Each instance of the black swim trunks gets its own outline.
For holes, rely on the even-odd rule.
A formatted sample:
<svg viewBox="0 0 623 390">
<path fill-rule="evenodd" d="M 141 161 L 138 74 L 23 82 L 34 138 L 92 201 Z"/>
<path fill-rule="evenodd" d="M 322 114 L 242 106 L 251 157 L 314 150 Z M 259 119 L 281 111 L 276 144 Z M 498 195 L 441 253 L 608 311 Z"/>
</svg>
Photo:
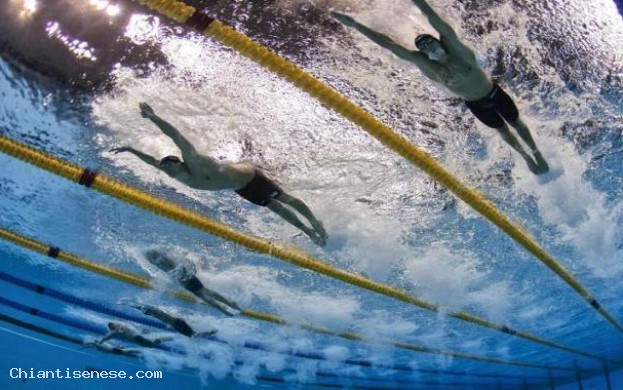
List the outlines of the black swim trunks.
<svg viewBox="0 0 623 390">
<path fill-rule="evenodd" d="M 193 337 L 195 334 L 194 330 L 191 328 L 187 322 L 180 318 L 177 318 L 172 325 L 175 329 L 178 332 L 188 337 Z"/>
<path fill-rule="evenodd" d="M 204 287 L 204 286 L 198 278 L 194 275 L 190 275 L 182 278 L 180 278 L 179 283 L 186 289 L 191 292 L 195 294 L 199 293 Z"/>
<path fill-rule="evenodd" d="M 490 127 L 498 129 L 504 127 L 504 120 L 510 123 L 516 122 L 519 116 L 518 110 L 511 97 L 495 83 L 492 91 L 483 98 L 475 101 L 465 101 L 466 105 L 481 122 Z"/>
<path fill-rule="evenodd" d="M 255 170 L 255 175 L 246 186 L 235 192 L 245 199 L 255 204 L 262 206 L 266 206 L 270 203 L 271 199 L 280 195 L 284 192 L 278 185 L 268 178 L 259 170 Z"/>
</svg>

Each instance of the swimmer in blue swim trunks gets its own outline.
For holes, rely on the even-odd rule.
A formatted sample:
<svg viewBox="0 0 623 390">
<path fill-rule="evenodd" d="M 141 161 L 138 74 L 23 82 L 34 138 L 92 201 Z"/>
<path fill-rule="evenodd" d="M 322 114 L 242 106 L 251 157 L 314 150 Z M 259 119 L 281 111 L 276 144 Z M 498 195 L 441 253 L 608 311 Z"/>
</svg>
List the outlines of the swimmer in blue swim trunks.
<svg viewBox="0 0 623 390">
<path fill-rule="evenodd" d="M 327 239 L 327 234 L 322 224 L 303 201 L 287 193 L 256 166 L 249 163 L 235 163 L 220 161 L 211 157 L 200 154 L 189 140 L 184 137 L 176 128 L 155 114 L 154 110 L 147 103 L 140 103 L 141 116 L 150 120 L 166 135 L 172 139 L 181 151 L 182 158 L 175 156 L 168 156 L 158 160 L 129 146 L 112 149 L 114 153 L 130 152 L 146 163 L 163 171 L 170 176 L 192 188 L 203 190 L 214 191 L 226 189 L 233 190 L 243 198 L 255 204 L 267 207 L 291 224 L 298 228 L 311 238 L 318 246 L 325 246 Z M 309 221 L 310 227 L 303 223 L 294 212 L 295 210 Z"/>
<path fill-rule="evenodd" d="M 523 157 L 533 174 L 542 174 L 549 170 L 548 165 L 535 143 L 528 128 L 520 118 L 517 108 L 511 97 L 496 84 L 491 81 L 479 66 L 475 53 L 460 40 L 451 26 L 443 20 L 425 0 L 412 0 L 420 9 L 440 35 L 440 39 L 424 34 L 416 37 L 415 44 L 418 50 L 410 50 L 396 43 L 390 38 L 359 23 L 351 17 L 335 12 L 331 13 L 335 18 L 346 26 L 353 27 L 377 44 L 389 50 L 402 59 L 414 64 L 429 78 L 442 84 L 452 92 L 464 99 L 467 106 L 480 121 L 489 127 L 496 129 L 505 141 Z M 508 124 L 513 127 L 521 138 L 530 149 L 534 158 L 528 153 L 509 129 Z"/>
</svg>

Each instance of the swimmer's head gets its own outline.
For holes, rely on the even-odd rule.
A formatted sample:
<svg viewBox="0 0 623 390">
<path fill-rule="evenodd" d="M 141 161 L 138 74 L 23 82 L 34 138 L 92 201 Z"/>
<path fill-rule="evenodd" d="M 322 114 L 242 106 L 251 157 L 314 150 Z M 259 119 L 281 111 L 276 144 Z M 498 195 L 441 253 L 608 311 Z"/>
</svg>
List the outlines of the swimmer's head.
<svg viewBox="0 0 623 390">
<path fill-rule="evenodd" d="M 119 331 L 121 329 L 121 325 L 113 322 L 109 322 L 107 325 L 110 331 Z"/>
<path fill-rule="evenodd" d="M 145 252 L 145 256 L 150 263 L 156 266 L 162 270 L 166 272 L 172 271 L 176 267 L 176 263 L 161 252 L 154 250 L 150 250 Z"/>
<path fill-rule="evenodd" d="M 419 51 L 427 55 L 429 59 L 435 61 L 439 62 L 443 62 L 447 58 L 448 54 L 445 48 L 441 42 L 436 38 L 430 35 L 426 34 L 420 34 L 415 39 L 415 45 Z"/>
<path fill-rule="evenodd" d="M 171 176 L 177 176 L 181 172 L 185 170 L 185 166 L 181 159 L 176 156 L 171 155 L 165 157 L 161 159 L 159 165 L 160 169 L 164 171 Z"/>
</svg>

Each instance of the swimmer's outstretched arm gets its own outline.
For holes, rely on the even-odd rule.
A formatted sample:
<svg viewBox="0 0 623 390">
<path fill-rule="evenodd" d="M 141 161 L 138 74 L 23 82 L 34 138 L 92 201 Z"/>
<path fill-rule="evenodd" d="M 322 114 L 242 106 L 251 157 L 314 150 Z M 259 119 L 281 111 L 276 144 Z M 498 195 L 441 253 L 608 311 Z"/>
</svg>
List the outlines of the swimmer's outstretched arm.
<svg viewBox="0 0 623 390">
<path fill-rule="evenodd" d="M 146 163 L 159 169 L 159 161 L 153 157 L 128 146 L 120 147 L 109 150 L 117 154 L 123 152 L 128 152 L 133 154 Z"/>
<path fill-rule="evenodd" d="M 389 37 L 383 34 L 373 30 L 366 26 L 358 22 L 354 18 L 337 12 L 331 12 L 332 16 L 343 24 L 354 28 L 371 40 L 382 47 L 391 51 L 400 58 L 412 61 L 413 52 L 398 44 Z"/>
<path fill-rule="evenodd" d="M 100 339 L 95 341 L 93 344 L 96 345 L 100 345 L 109 340 L 113 338 L 117 335 L 118 335 L 118 332 L 113 331 L 109 331 L 107 334 Z"/>
<path fill-rule="evenodd" d="M 440 34 L 442 38 L 449 40 L 458 40 L 456 33 L 452 27 L 440 17 L 432 7 L 424 0 L 412 0 L 414 4 L 418 7 L 427 18 L 432 27 Z"/>
<path fill-rule="evenodd" d="M 95 348 L 101 351 L 109 353 L 121 355 L 132 356 L 136 357 L 140 355 L 141 351 L 137 349 L 131 349 L 112 346 L 105 344 L 100 344 L 96 342 L 87 342 L 83 344 L 82 348 Z"/>
<path fill-rule="evenodd" d="M 409 61 L 414 64 L 427 75 L 430 77 L 434 77 L 436 70 L 436 65 L 424 54 L 416 50 L 412 51 L 398 44 L 389 37 L 381 33 L 377 32 L 358 22 L 356 20 L 349 16 L 335 12 L 331 12 L 332 16 L 347 26 L 353 27 L 374 42 L 384 48 L 389 50 L 398 57 L 404 60 Z"/>
<path fill-rule="evenodd" d="M 173 140 L 177 147 L 181 150 L 183 159 L 187 162 L 197 158 L 198 154 L 193 145 L 172 125 L 155 114 L 154 110 L 146 103 L 142 102 L 139 106 L 141 110 L 141 116 L 150 120 L 166 135 Z"/>
<path fill-rule="evenodd" d="M 133 349 L 116 347 L 110 347 L 106 345 L 97 345 L 96 348 L 104 352 L 120 355 L 132 356 L 137 357 L 141 355 L 141 351 L 137 349 Z"/>
</svg>

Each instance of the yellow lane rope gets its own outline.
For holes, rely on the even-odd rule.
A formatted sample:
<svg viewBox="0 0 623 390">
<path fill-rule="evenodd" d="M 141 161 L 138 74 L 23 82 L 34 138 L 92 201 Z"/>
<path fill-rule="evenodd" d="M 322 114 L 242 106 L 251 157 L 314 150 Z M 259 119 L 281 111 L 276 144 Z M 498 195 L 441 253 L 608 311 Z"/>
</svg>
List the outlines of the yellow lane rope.
<svg viewBox="0 0 623 390">
<path fill-rule="evenodd" d="M 317 272 L 355 286 L 429 310 L 439 312 L 439 306 L 411 295 L 407 292 L 328 265 L 298 249 L 281 247 L 261 238 L 242 233 L 224 224 L 193 212 L 167 201 L 146 193 L 101 174 L 65 161 L 1 135 L 0 136 L 0 151 L 68 179 L 130 204 L 194 228 L 241 245 L 251 250 L 270 255 L 302 268 Z M 595 356 L 531 334 L 513 329 L 505 325 L 495 324 L 484 319 L 465 312 L 447 314 L 448 315 L 471 323 L 551 347 L 594 358 Z M 79 260 L 72 260 L 78 266 Z M 133 284 L 141 284 L 136 280 Z"/>
<path fill-rule="evenodd" d="M 383 144 L 408 160 L 436 180 L 516 241 L 548 267 L 576 291 L 596 310 L 619 331 L 623 333 L 623 327 L 568 270 L 546 251 L 526 232 L 518 225 L 514 223 L 495 206 L 476 191 L 466 186 L 423 150 L 412 144 L 365 110 L 350 101 L 337 91 L 282 57 L 250 39 L 245 35 L 218 21 L 177 0 L 137 0 L 142 4 L 162 15 L 193 28 L 235 50 L 239 53 L 289 81 L 363 129 Z"/>
<path fill-rule="evenodd" d="M 575 371 L 575 367 L 550 366 L 511 360 L 487 357 L 440 349 L 431 348 L 419 345 L 402 342 L 369 338 L 352 332 L 336 332 L 323 328 L 307 324 L 297 324 L 291 323 L 276 315 L 258 312 L 243 308 L 242 315 L 253 319 L 280 325 L 298 326 L 304 329 L 318 333 L 343 338 L 348 340 L 378 343 L 401 349 L 425 353 L 435 354 L 488 363 L 501 364 L 548 370 Z M 57 247 L 40 242 L 0 226 L 0 238 L 35 252 L 46 255 L 54 260 L 63 262 L 112 279 L 146 289 L 154 289 L 153 285 L 149 279 L 115 268 L 104 266 L 71 253 L 64 251 Z M 183 301 L 206 304 L 202 301 L 198 300 L 191 294 L 180 291 L 170 290 L 166 293 Z"/>
</svg>

